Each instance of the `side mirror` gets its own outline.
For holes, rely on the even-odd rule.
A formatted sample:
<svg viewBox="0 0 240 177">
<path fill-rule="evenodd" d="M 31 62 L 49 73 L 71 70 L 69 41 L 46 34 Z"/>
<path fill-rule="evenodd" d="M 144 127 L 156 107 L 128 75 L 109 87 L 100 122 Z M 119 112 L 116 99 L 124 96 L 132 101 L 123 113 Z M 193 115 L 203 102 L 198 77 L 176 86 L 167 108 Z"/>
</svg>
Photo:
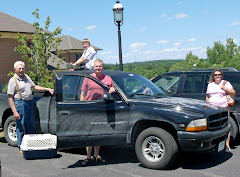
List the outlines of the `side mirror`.
<svg viewBox="0 0 240 177">
<path fill-rule="evenodd" d="M 107 92 L 105 92 L 103 97 L 103 101 L 109 102 L 114 101 L 114 99 L 111 94 L 110 94 Z"/>
</svg>

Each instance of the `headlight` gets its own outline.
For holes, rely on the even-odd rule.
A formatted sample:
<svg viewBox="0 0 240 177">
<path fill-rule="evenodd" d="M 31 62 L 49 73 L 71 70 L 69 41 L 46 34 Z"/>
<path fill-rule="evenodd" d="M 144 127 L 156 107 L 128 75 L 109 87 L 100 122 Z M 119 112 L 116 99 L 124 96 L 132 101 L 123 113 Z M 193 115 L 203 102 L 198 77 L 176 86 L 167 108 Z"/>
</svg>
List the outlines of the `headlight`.
<svg viewBox="0 0 240 177">
<path fill-rule="evenodd" d="M 197 119 L 199 120 L 194 120 L 190 122 L 186 128 L 186 131 L 200 131 L 207 130 L 207 120 L 205 119 Z"/>
</svg>

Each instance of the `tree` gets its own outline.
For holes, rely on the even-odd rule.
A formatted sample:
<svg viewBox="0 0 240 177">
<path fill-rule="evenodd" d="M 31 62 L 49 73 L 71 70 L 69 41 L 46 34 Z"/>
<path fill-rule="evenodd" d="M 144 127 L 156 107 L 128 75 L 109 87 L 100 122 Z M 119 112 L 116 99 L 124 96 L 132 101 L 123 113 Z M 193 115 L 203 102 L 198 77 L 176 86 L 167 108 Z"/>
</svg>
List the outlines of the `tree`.
<svg viewBox="0 0 240 177">
<path fill-rule="evenodd" d="M 199 59 L 199 57 L 195 55 L 192 54 L 192 52 L 189 52 L 186 56 L 185 60 L 182 62 L 177 63 L 170 68 L 170 72 L 171 71 L 178 69 L 181 69 L 194 68 L 194 65 L 196 65 L 196 67 L 201 68 L 206 66 L 206 64 L 205 60 L 201 59 Z"/>
<path fill-rule="evenodd" d="M 212 48 L 208 47 L 207 50 L 207 60 L 212 67 L 217 67 L 221 68 L 222 67 L 234 67 L 239 68 L 240 66 L 240 48 L 238 45 L 234 43 L 233 39 L 229 38 L 226 41 L 226 46 L 220 42 L 214 42 L 214 44 Z"/>
<path fill-rule="evenodd" d="M 45 22 L 45 29 L 41 28 L 38 22 L 40 18 L 39 13 L 39 9 L 37 9 L 32 13 L 35 17 L 35 21 L 33 24 L 34 28 L 35 26 L 35 31 L 33 35 L 32 34 L 31 45 L 28 45 L 28 41 L 29 41 L 25 35 L 18 34 L 16 38 L 16 40 L 22 44 L 16 47 L 15 48 L 15 52 L 19 52 L 22 56 L 22 58 L 28 61 L 29 67 L 32 71 L 28 71 L 29 76 L 34 80 L 38 82 L 38 85 L 46 87 L 50 87 L 52 88 L 54 87 L 54 83 L 53 76 L 54 78 L 54 73 L 47 69 L 47 61 L 51 56 L 51 51 L 52 49 L 56 49 L 57 57 L 59 57 L 62 51 L 58 51 L 57 48 L 61 42 L 61 38 L 57 38 L 56 36 L 60 35 L 62 30 L 58 26 L 53 32 L 49 32 L 48 30 L 51 23 L 50 17 L 48 16 Z M 63 59 L 58 63 L 58 68 L 60 63 L 60 62 L 65 58 L 61 58 Z"/>
<path fill-rule="evenodd" d="M 193 68 L 193 64 L 196 64 L 197 68 L 218 68 L 231 67 L 240 68 L 240 46 L 237 46 L 231 38 L 226 39 L 226 46 L 219 41 L 214 43 L 213 47 L 207 47 L 207 60 L 201 59 L 191 53 L 187 54 L 186 58 L 183 62 L 179 63 L 177 63 L 170 68 L 170 72 L 176 69 Z"/>
</svg>

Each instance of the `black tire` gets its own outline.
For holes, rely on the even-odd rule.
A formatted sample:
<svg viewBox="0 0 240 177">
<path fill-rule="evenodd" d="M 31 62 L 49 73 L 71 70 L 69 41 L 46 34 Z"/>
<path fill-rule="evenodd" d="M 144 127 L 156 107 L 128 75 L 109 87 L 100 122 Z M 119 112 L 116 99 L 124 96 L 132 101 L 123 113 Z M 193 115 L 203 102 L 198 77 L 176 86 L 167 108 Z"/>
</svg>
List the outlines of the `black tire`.
<svg viewBox="0 0 240 177">
<path fill-rule="evenodd" d="M 12 146 L 16 147 L 17 145 L 17 141 L 16 126 L 16 120 L 14 116 L 13 115 L 9 117 L 8 117 L 4 124 L 4 132 L 5 138 L 7 142 L 10 146 Z"/>
<path fill-rule="evenodd" d="M 167 169 L 176 159 L 178 152 L 178 147 L 176 142 L 172 135 L 166 131 L 160 128 L 154 127 L 146 129 L 144 131 L 140 133 L 136 140 L 135 147 L 136 154 L 138 158 L 142 165 L 148 168 L 157 169 Z"/>
<path fill-rule="evenodd" d="M 234 141 L 235 141 L 237 136 L 238 131 L 238 127 L 236 123 L 232 117 L 229 117 L 229 122 L 231 125 L 230 135 L 231 141 L 229 142 Z"/>
</svg>

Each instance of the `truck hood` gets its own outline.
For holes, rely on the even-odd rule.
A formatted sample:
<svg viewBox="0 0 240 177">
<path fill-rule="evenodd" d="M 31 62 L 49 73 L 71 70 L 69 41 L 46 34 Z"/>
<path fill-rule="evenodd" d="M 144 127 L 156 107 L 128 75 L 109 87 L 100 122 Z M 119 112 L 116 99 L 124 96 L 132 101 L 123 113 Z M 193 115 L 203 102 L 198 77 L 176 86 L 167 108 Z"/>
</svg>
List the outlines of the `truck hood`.
<svg viewBox="0 0 240 177">
<path fill-rule="evenodd" d="M 202 100 L 193 99 L 189 98 L 173 97 L 168 97 L 164 98 L 146 98 L 136 99 L 132 100 L 135 105 L 139 104 L 144 105 L 145 108 L 149 106 L 156 110 L 159 110 L 171 112 L 177 112 L 181 114 L 181 113 L 186 115 L 187 114 L 193 116 L 199 116 L 199 114 L 205 114 L 210 115 L 222 112 L 224 110 L 217 107 L 215 107 Z"/>
</svg>

